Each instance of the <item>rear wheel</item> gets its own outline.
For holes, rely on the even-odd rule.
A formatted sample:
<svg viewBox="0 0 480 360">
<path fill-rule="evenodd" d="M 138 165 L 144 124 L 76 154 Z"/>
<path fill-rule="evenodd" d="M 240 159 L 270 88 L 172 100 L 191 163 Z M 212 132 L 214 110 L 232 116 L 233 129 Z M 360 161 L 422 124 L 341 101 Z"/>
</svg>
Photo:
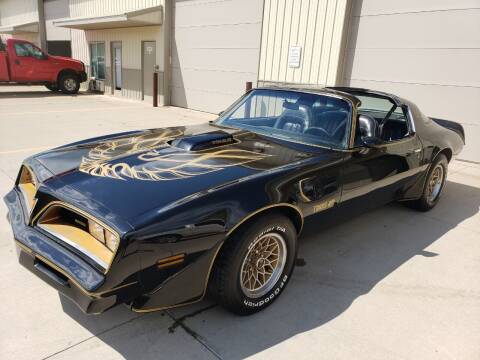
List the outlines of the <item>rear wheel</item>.
<svg viewBox="0 0 480 360">
<path fill-rule="evenodd" d="M 448 168 L 448 162 L 446 156 L 440 153 L 436 158 L 432 164 L 427 177 L 424 187 L 422 195 L 419 199 L 410 203 L 413 207 L 421 211 L 427 211 L 433 208 L 438 202 L 440 198 L 442 192 L 445 185 Z"/>
<path fill-rule="evenodd" d="M 297 248 L 296 230 L 293 224 L 286 216 L 279 214 L 270 214 L 255 220 L 246 227 L 238 231 L 224 246 L 214 267 L 210 284 L 210 288 L 219 303 L 230 311 L 240 315 L 248 315 L 259 311 L 265 308 L 276 300 L 287 284 L 293 271 Z"/>
<path fill-rule="evenodd" d="M 80 87 L 80 83 L 77 75 L 72 73 L 68 73 L 68 74 L 63 75 L 60 77 L 59 86 L 63 93 L 70 94 L 74 94 L 78 93 Z"/>
<path fill-rule="evenodd" d="M 55 92 L 59 91 L 59 89 L 56 83 L 47 83 L 49 84 L 45 84 L 45 87 L 49 90 Z"/>
</svg>

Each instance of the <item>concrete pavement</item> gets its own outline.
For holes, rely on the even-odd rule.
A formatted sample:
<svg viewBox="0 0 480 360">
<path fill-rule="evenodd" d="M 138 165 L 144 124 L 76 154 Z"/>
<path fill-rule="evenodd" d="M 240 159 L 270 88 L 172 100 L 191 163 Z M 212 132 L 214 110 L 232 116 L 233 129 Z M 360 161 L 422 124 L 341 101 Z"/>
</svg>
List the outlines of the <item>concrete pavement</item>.
<svg viewBox="0 0 480 360">
<path fill-rule="evenodd" d="M 318 227 L 310 220 L 301 239 L 300 253 L 307 265 L 297 268 L 287 289 L 274 305 L 263 312 L 249 317 L 236 317 L 207 300 L 194 305 L 165 312 L 138 315 L 121 306 L 98 316 L 85 316 L 69 301 L 17 264 L 11 231 L 5 219 L 6 207 L 0 204 L 0 299 L 3 309 L 0 319 L 0 359 L 90 359 L 94 358 L 113 359 L 239 359 L 243 358 L 312 359 L 480 359 L 480 165 L 455 161 L 450 164 L 449 180 L 441 201 L 432 212 L 420 213 L 395 204 L 337 221 L 334 225 Z M 215 116 L 177 108 L 153 108 L 145 104 L 98 95 L 62 96 L 31 87 L 0 87 L 0 194 L 4 195 L 12 185 L 22 159 L 44 149 L 92 136 L 136 129 L 205 122 Z"/>
</svg>

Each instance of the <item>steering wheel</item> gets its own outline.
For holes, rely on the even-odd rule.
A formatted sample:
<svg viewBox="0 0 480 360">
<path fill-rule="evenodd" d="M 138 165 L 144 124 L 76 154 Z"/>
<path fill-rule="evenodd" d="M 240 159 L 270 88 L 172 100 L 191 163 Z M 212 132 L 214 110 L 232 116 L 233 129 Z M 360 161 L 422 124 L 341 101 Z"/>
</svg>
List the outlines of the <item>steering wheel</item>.
<svg viewBox="0 0 480 360">
<path fill-rule="evenodd" d="M 304 134 L 308 134 L 316 136 L 320 136 L 328 138 L 331 138 L 331 136 L 328 131 L 320 127 L 310 127 L 306 129 L 305 128 Z"/>
</svg>

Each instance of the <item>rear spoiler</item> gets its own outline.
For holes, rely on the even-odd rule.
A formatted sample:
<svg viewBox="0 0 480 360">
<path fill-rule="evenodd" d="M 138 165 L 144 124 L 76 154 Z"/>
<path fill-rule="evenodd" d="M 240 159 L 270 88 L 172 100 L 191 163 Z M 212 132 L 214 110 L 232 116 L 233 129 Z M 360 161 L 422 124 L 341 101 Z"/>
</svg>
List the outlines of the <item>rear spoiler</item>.
<svg viewBox="0 0 480 360">
<path fill-rule="evenodd" d="M 447 120 L 435 118 L 431 118 L 434 122 L 443 127 L 453 131 L 458 134 L 461 138 L 464 144 L 465 144 L 465 134 L 463 126 L 459 123 Z"/>
</svg>

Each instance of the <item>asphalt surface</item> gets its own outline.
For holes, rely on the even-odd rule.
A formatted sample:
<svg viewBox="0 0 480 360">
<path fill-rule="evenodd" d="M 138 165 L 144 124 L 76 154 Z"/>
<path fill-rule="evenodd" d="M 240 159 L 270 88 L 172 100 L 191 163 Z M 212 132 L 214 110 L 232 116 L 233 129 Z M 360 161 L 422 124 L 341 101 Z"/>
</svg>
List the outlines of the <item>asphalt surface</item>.
<svg viewBox="0 0 480 360">
<path fill-rule="evenodd" d="M 300 255 L 306 265 L 297 267 L 289 286 L 275 304 L 259 314 L 248 317 L 236 317 L 208 300 L 186 307 L 163 312 L 138 315 L 121 306 L 97 316 L 85 316 L 73 304 L 18 264 L 11 231 L 6 219 L 6 206 L 0 205 L 0 302 L 2 306 L 0 317 L 0 359 L 219 359 L 240 359 L 248 357 L 271 359 L 480 359 L 480 165 L 453 160 L 450 166 L 447 186 L 439 205 L 432 212 L 420 213 L 396 204 L 354 215 L 327 226 L 309 222 L 300 241 Z M 65 96 L 44 91 L 41 87 L 17 87 L 0 87 L 0 195 L 6 194 L 12 186 L 22 159 L 37 152 L 69 142 L 108 133 L 144 128 L 200 123 L 212 119 L 213 115 L 177 108 L 153 108 L 145 104 L 96 95 Z"/>
</svg>

